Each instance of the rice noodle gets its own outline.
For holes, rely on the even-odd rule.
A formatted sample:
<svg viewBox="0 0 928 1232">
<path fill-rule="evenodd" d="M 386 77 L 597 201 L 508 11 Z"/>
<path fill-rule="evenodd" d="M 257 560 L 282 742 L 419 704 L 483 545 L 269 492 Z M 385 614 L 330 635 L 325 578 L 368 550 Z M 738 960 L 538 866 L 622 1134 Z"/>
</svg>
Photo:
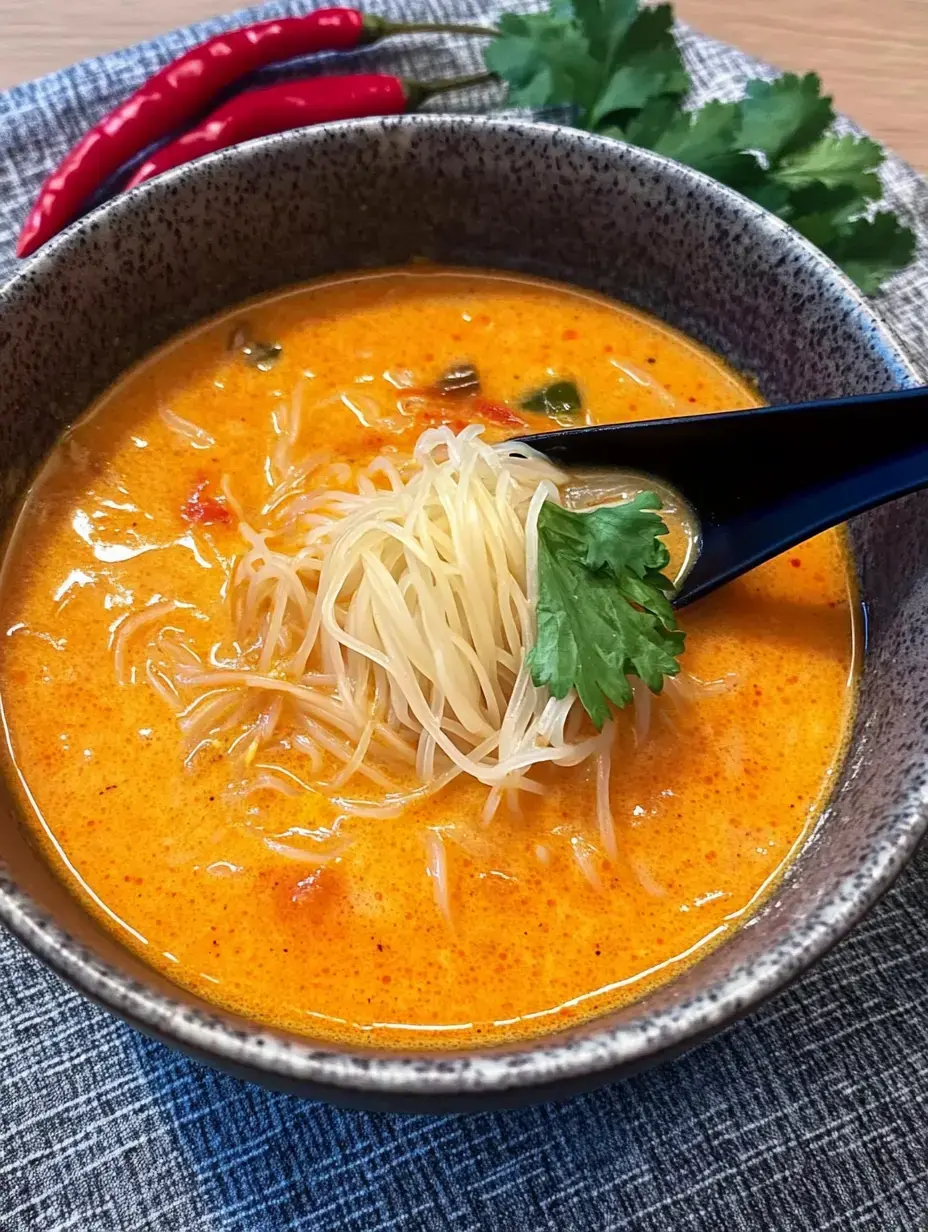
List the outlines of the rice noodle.
<svg viewBox="0 0 928 1232">
<path fill-rule="evenodd" d="M 574 835 L 570 841 L 573 856 L 580 870 L 593 888 L 597 890 L 601 890 L 601 883 L 597 866 L 595 860 L 595 849 L 581 835 Z"/>
<path fill-rule="evenodd" d="M 176 600 L 167 600 L 153 603 L 140 611 L 126 617 L 118 624 L 112 643 L 116 679 L 121 686 L 130 683 L 130 674 L 127 660 L 128 644 L 131 638 L 142 629 L 150 625 L 158 623 L 167 614 L 184 605 Z"/>
<path fill-rule="evenodd" d="M 688 702 L 700 697 L 724 695 L 736 687 L 738 680 L 737 673 L 728 673 L 723 677 L 707 682 L 686 671 L 681 671 L 677 676 L 665 678 L 664 683 L 668 696 L 676 702 Z"/>
<path fill-rule="evenodd" d="M 658 882 L 649 869 L 640 858 L 632 857 L 629 861 L 629 865 L 639 883 L 646 892 L 654 897 L 661 898 L 666 897 L 668 891 L 662 884 Z"/>
<path fill-rule="evenodd" d="M 617 726 L 595 732 L 573 690 L 560 700 L 534 685 L 524 659 L 535 638 L 534 611 L 538 593 L 538 519 L 545 500 L 557 500 L 566 475 L 523 443 L 487 444 L 477 424 L 455 435 L 448 427 L 424 431 L 408 464 L 384 456 L 353 472 L 323 454 L 296 459 L 302 408 L 298 389 L 291 402 L 277 405 L 268 470 L 278 481 L 252 522 L 222 484 L 244 542 L 225 595 L 235 630 L 203 660 L 177 631 L 163 630 L 154 644 L 160 657 L 145 668 L 149 683 L 176 710 L 190 760 L 201 747 L 220 748 L 246 777 L 243 790 L 319 791 L 347 814 L 388 819 L 466 774 L 489 788 L 483 818 L 489 823 L 503 801 L 516 812 L 525 793 L 541 794 L 546 788 L 533 775 L 546 764 L 568 767 L 590 761 L 594 772 L 599 849 L 612 859 L 618 851 L 608 792 Z M 116 636 L 117 673 L 124 679 L 126 643 L 143 624 L 156 621 L 176 605 L 165 602 L 124 621 Z M 429 873 L 441 911 L 448 911 L 444 842 L 438 831 L 427 837 Z M 574 858 L 591 884 L 599 884 L 593 847 L 580 838 L 572 841 Z M 638 742 L 647 737 L 650 693 L 635 681 Z M 285 765 L 276 765 L 278 750 L 286 750 Z"/>
<path fill-rule="evenodd" d="M 652 703 L 652 696 L 650 691 L 642 681 L 636 679 L 631 681 L 631 686 L 633 695 L 635 720 L 634 727 L 634 738 L 636 747 L 641 747 L 646 743 L 650 730 Z"/>
<path fill-rule="evenodd" d="M 159 417 L 169 430 L 194 448 L 202 450 L 213 448 L 216 443 L 215 439 L 204 429 L 178 415 L 167 407 L 161 406 L 157 409 Z"/>
<path fill-rule="evenodd" d="M 265 837 L 263 841 L 268 848 L 277 854 L 298 863 L 304 863 L 316 867 L 321 867 L 335 859 L 341 854 L 339 850 L 328 852 L 314 852 L 286 843 Z"/>
<path fill-rule="evenodd" d="M 149 659 L 146 663 L 145 670 L 146 678 L 153 689 L 169 708 L 176 713 L 182 709 L 178 691 L 175 686 L 161 670 Z"/>
<path fill-rule="evenodd" d="M 436 904 L 447 921 L 451 921 L 450 896 L 447 875 L 447 864 L 444 840 L 440 831 L 431 828 L 426 831 L 425 840 L 427 855 L 427 873 L 431 880 Z"/>
<path fill-rule="evenodd" d="M 243 507 L 236 497 L 231 487 L 231 481 L 227 474 L 221 475 L 219 484 L 220 490 L 232 512 L 239 521 L 244 521 L 245 515 Z"/>
<path fill-rule="evenodd" d="M 596 811 L 598 828 L 603 849 L 610 859 L 616 859 L 618 852 L 613 817 L 610 802 L 609 786 L 612 761 L 612 747 L 615 735 L 615 725 L 613 721 L 604 725 L 600 750 L 595 754 L 596 776 Z"/>
</svg>

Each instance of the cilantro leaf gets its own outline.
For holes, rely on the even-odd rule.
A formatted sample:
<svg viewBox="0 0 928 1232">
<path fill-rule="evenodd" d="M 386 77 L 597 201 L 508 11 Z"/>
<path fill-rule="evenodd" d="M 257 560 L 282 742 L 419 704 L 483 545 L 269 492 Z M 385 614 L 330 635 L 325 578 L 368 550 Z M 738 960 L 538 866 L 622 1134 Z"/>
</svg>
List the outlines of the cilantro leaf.
<svg viewBox="0 0 928 1232">
<path fill-rule="evenodd" d="M 607 65 L 609 73 L 589 114 L 587 126 L 594 130 L 609 117 L 617 113 L 639 110 L 648 103 L 663 96 L 683 97 L 689 87 L 689 78 L 672 32 L 672 9 L 666 4 L 642 10 L 616 47 Z"/>
<path fill-rule="evenodd" d="M 725 178 L 721 181 L 741 192 L 752 201 L 780 217 L 786 217 L 789 209 L 790 193 L 788 188 L 772 179 L 755 159 L 755 165 L 760 171 L 744 178 L 743 183 L 734 183 Z"/>
<path fill-rule="evenodd" d="M 730 154 L 740 120 L 740 107 L 735 103 L 710 102 L 697 112 L 689 113 L 676 110 L 667 126 L 651 147 L 658 152 L 699 169 L 712 161 Z"/>
<path fill-rule="evenodd" d="M 600 61 L 611 66 L 619 45 L 638 16 L 638 0 L 573 0 L 573 9 L 578 23 L 587 39 L 591 54 Z"/>
<path fill-rule="evenodd" d="M 808 215 L 825 215 L 834 227 L 838 227 L 865 213 L 871 201 L 879 199 L 881 190 L 878 179 L 876 196 L 871 197 L 855 183 L 827 187 L 822 184 L 811 184 L 807 187 L 790 191 L 788 199 L 790 220 Z"/>
<path fill-rule="evenodd" d="M 628 676 L 639 676 L 655 693 L 661 690 L 664 676 L 678 674 L 677 656 L 683 652 L 684 634 L 678 630 L 669 598 L 673 586 L 661 571 L 670 559 L 665 546 L 658 540 L 668 529 L 656 512 L 661 503 L 654 493 L 642 493 L 631 502 L 615 507 L 576 513 L 546 501 L 539 516 L 539 594 L 536 609 L 536 641 L 527 659 L 536 686 L 546 687 L 559 699 L 575 687 L 582 704 L 598 729 L 609 719 L 609 702 L 621 707 L 633 700 Z"/>
<path fill-rule="evenodd" d="M 912 231 L 902 225 L 893 213 L 880 212 L 871 219 L 860 218 L 847 225 L 819 245 L 826 254 L 840 266 L 865 294 L 875 293 L 884 281 L 910 264 L 915 254 L 915 237 Z"/>
<path fill-rule="evenodd" d="M 582 521 L 586 546 L 584 564 L 591 569 L 609 568 L 617 577 L 627 571 L 641 578 L 648 577 L 662 589 L 672 590 L 672 585 L 660 576 L 651 578 L 652 573 L 659 574 L 670 562 L 670 553 L 659 537 L 668 533 L 666 525 L 655 513 L 662 507 L 659 499 L 654 492 L 644 492 L 620 505 L 595 508 L 583 513 Z"/>
<path fill-rule="evenodd" d="M 504 14 L 499 35 L 485 50 L 487 66 L 509 84 L 509 104 L 539 108 L 557 106 L 570 108 L 575 125 L 648 148 L 712 176 L 788 222 L 830 256 L 868 293 L 912 260 L 915 242 L 910 231 L 888 212 L 869 219 L 872 204 L 881 201 L 882 187 L 877 172 L 884 156 L 880 146 L 868 138 L 829 132 L 836 113 L 816 74 L 785 74 L 773 81 L 749 81 L 744 99 L 735 103 L 710 102 L 692 113 L 681 106 L 690 83 L 673 31 L 673 15 L 669 4 L 643 7 L 640 0 L 549 0 L 549 11 L 528 16 Z"/>
<path fill-rule="evenodd" d="M 592 99 L 598 67 L 583 36 L 572 23 L 544 14 L 518 15 L 505 13 L 498 24 L 502 35 L 487 46 L 484 54 L 487 68 L 509 83 L 509 101 L 512 105 L 539 108 L 562 105 L 582 105 L 588 95 Z"/>
<path fill-rule="evenodd" d="M 765 171 L 754 156 L 736 149 L 734 138 L 740 122 L 740 104 L 711 102 L 696 112 L 680 112 L 678 99 L 664 98 L 644 108 L 627 127 L 626 139 L 699 170 L 746 194 L 765 180 Z"/>
<path fill-rule="evenodd" d="M 600 127 L 598 131 L 603 135 L 612 136 L 649 149 L 655 149 L 655 143 L 686 113 L 681 113 L 678 98 L 671 96 L 665 96 L 651 101 L 625 121 L 624 129 L 613 121 Z"/>
<path fill-rule="evenodd" d="M 869 202 L 853 185 L 829 188 L 819 185 L 813 185 L 808 188 L 788 195 L 786 208 L 781 211 L 781 215 L 788 220 L 793 227 L 817 246 L 823 249 L 840 235 L 849 223 L 858 219 L 866 212 Z"/>
<path fill-rule="evenodd" d="M 594 129 L 613 113 L 633 112 L 652 99 L 665 95 L 683 96 L 690 85 L 672 30 L 672 12 L 668 4 L 640 10 L 638 0 L 571 0 L 569 13 L 566 0 L 555 0 L 547 13 L 526 15 L 504 14 L 499 23 L 500 35 L 487 46 L 484 56 L 487 67 L 509 84 L 508 103 L 536 108 L 560 105 L 573 106 L 579 127 Z"/>
<path fill-rule="evenodd" d="M 883 152 L 880 146 L 869 138 L 849 135 L 840 136 L 828 134 L 809 147 L 796 152 L 781 161 L 776 168 L 776 177 L 779 182 L 794 188 L 804 187 L 816 183 L 831 188 L 850 186 L 869 199 L 879 198 L 881 188 L 875 172 L 884 160 Z"/>
<path fill-rule="evenodd" d="M 760 151 L 772 163 L 820 138 L 835 118 L 831 98 L 821 96 L 821 82 L 816 74 L 810 73 L 801 79 L 794 74 L 785 74 L 772 82 L 753 80 L 746 86 L 746 97 L 741 106 L 742 118 L 739 145 L 740 149 Z"/>
</svg>

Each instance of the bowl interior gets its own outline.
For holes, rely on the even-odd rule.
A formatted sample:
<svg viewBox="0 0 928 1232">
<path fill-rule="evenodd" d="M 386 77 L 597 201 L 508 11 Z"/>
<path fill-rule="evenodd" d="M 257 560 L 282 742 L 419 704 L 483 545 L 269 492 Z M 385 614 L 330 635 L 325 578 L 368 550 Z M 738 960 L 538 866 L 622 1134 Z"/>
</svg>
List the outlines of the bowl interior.
<svg viewBox="0 0 928 1232">
<path fill-rule="evenodd" d="M 584 286 L 647 309 L 711 347 L 756 381 L 770 402 L 863 393 L 914 383 L 910 369 L 853 288 L 800 238 L 751 204 L 697 174 L 646 153 L 551 126 L 448 116 L 344 124 L 263 140 L 180 170 L 93 214 L 54 243 L 0 294 L 0 512 L 8 515 L 30 476 L 62 430 L 129 365 L 180 330 L 239 301 L 328 273 L 430 258 L 439 262 L 526 271 Z M 851 748 L 825 817 L 782 885 L 750 924 L 682 976 L 631 1006 L 560 1036 L 480 1054 L 360 1055 L 289 1038 L 218 1012 L 154 974 L 93 923 L 35 855 L 5 788 L 0 801 L 0 842 L 8 867 L 0 877 L 0 916 L 65 977 L 146 1029 L 263 1078 L 363 1099 L 481 1099 L 484 1094 L 583 1083 L 693 1042 L 773 991 L 837 939 L 890 882 L 924 829 L 927 680 L 920 618 L 928 594 L 928 537 L 919 530 L 928 499 L 917 495 L 855 522 L 852 538 L 868 615 L 867 656 Z"/>
</svg>

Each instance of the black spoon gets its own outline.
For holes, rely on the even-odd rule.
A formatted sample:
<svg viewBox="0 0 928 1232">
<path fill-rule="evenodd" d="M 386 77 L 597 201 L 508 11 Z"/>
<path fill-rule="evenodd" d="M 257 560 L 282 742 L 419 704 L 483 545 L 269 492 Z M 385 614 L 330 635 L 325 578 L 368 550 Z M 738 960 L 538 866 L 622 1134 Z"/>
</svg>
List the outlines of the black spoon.
<svg viewBox="0 0 928 1232">
<path fill-rule="evenodd" d="M 928 387 L 909 390 L 778 407 L 561 430 L 522 439 L 563 467 L 619 468 L 661 478 L 685 499 L 697 516 L 702 547 L 674 599 L 677 606 L 688 604 L 783 551 L 854 515 L 928 486 Z"/>
</svg>

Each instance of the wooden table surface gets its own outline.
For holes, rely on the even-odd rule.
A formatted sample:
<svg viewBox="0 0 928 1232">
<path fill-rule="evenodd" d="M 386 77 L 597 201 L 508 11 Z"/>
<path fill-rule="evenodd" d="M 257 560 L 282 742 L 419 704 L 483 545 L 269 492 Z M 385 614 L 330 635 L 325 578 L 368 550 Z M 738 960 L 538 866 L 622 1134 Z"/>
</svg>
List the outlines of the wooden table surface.
<svg viewBox="0 0 928 1232">
<path fill-rule="evenodd" d="M 928 172 L 928 107 L 922 86 L 928 55 L 928 0 L 675 0 L 678 15 L 706 33 L 739 46 L 785 69 L 818 71 L 842 110 L 920 169 Z M 122 47 L 162 31 L 222 11 L 223 0 L 84 0 L 0 0 L 0 88 L 56 69 L 78 59 Z"/>
</svg>

